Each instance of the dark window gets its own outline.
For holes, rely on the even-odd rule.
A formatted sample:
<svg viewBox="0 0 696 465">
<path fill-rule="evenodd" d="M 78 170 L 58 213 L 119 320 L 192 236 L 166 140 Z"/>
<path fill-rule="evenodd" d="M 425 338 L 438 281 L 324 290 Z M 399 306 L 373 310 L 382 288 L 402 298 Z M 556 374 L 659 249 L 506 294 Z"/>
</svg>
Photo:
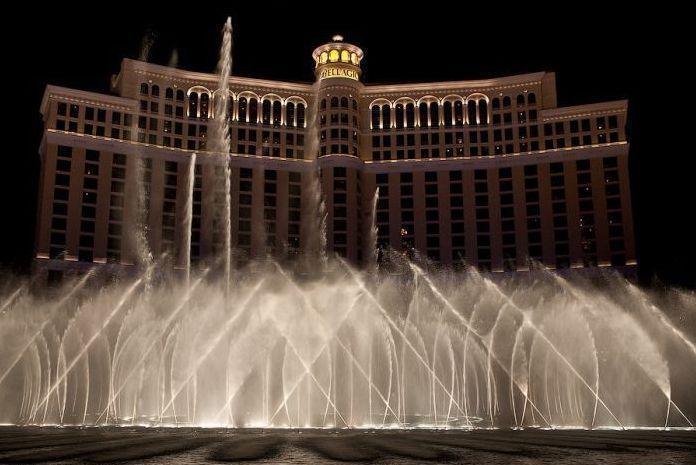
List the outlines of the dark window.
<svg viewBox="0 0 696 465">
<path fill-rule="evenodd" d="M 376 129 L 380 128 L 380 106 L 376 105 L 372 107 L 372 129 Z"/>
</svg>

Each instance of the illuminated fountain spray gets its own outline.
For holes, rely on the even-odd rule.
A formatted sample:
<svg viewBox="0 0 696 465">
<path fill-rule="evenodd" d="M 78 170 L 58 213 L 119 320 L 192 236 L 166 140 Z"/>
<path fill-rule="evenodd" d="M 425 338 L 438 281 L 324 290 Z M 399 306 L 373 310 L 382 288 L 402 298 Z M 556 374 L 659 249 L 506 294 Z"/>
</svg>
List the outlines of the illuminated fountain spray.
<svg viewBox="0 0 696 465">
<path fill-rule="evenodd" d="M 145 161 L 142 150 L 142 146 L 138 143 L 128 162 L 130 172 L 126 177 L 127 186 L 126 197 L 128 203 L 126 211 L 133 212 L 130 220 L 132 224 L 126 226 L 126 240 L 130 242 L 130 250 L 135 251 L 134 262 L 140 273 L 144 273 L 143 277 L 145 288 L 149 289 L 152 277 L 150 273 L 154 259 L 149 242 L 149 216 L 150 186 L 151 180 L 145 177 Z M 148 61 L 151 49 L 155 41 L 156 36 L 153 31 L 148 31 L 143 38 L 139 57 L 139 61 Z M 136 138 L 140 130 L 137 123 L 138 118 L 132 118 L 131 134 Z"/>
<path fill-rule="evenodd" d="M 211 125 L 212 133 L 212 150 L 219 158 L 219 162 L 224 171 L 224 209 L 222 213 L 223 235 L 223 260 L 225 285 L 229 286 L 231 270 L 232 249 L 231 244 L 231 188 L 229 158 L 230 154 L 229 101 L 229 82 L 232 66 L 232 23 L 229 16 L 223 28 L 222 44 L 216 71 L 219 75 L 217 95 L 214 100 L 214 117 Z"/>
<path fill-rule="evenodd" d="M 313 260 L 320 264 L 325 265 L 327 260 L 327 229 L 326 225 L 327 215 L 322 191 L 320 170 L 318 161 L 319 155 L 319 97 L 315 91 L 315 97 L 310 111 L 306 134 L 305 153 L 307 157 L 315 162 L 315 170 L 309 173 L 310 179 L 305 185 L 302 202 L 304 206 L 302 231 L 304 243 L 303 250 L 306 259 Z"/>
<path fill-rule="evenodd" d="M 624 283 L 610 280 L 611 289 L 556 279 L 548 273 L 496 282 L 471 270 L 464 273 L 430 272 L 404 259 L 392 262 L 402 273 L 364 273 L 341 261 L 329 260 L 319 279 L 296 279 L 294 270 L 266 260 L 255 264 L 257 272 L 241 276 L 229 290 L 220 280 L 206 280 L 207 270 L 192 273 L 190 286 L 179 280 L 155 280 L 149 291 L 141 293 L 143 278 L 116 283 L 97 290 L 83 287 L 90 277 L 58 291 L 65 297 L 55 304 L 30 295 L 12 301 L 0 324 L 0 423 L 86 425 L 123 424 L 249 427 L 581 427 L 585 428 L 690 427 L 696 415 L 693 342 L 691 330 L 676 332 L 657 321 L 667 317 L 651 297 Z M 685 306 L 674 311 L 692 314 L 696 309 Z M 6 302 L 14 289 L 9 289 L 0 302 Z M 79 290 L 81 299 L 71 297 Z"/>
<path fill-rule="evenodd" d="M 152 30 L 148 30 L 146 34 L 142 37 L 141 46 L 138 58 L 139 61 L 148 61 L 149 59 L 151 50 L 155 42 L 156 35 Z"/>
<path fill-rule="evenodd" d="M 177 68 L 179 59 L 178 54 L 178 49 L 174 48 L 171 53 L 167 66 L 171 68 Z"/>
<path fill-rule="evenodd" d="M 379 198 L 379 187 L 377 187 L 371 202 L 371 207 L 369 211 L 369 218 L 367 235 L 366 262 L 367 269 L 371 269 L 376 266 L 379 254 L 378 243 L 378 228 L 376 222 L 377 210 Z"/>
<path fill-rule="evenodd" d="M 183 228 L 184 236 L 182 240 L 181 256 L 180 260 L 185 271 L 185 281 L 188 287 L 190 283 L 191 253 L 192 227 L 193 221 L 193 201 L 195 182 L 196 153 L 192 153 L 189 162 L 187 195 L 184 212 L 184 221 Z"/>
</svg>

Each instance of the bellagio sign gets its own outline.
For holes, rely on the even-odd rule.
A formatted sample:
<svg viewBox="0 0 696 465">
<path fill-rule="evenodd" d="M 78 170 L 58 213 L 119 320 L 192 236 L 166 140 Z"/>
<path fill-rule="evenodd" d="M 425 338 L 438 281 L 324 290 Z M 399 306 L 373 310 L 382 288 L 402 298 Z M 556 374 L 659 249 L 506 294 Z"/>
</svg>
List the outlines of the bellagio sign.
<svg viewBox="0 0 696 465">
<path fill-rule="evenodd" d="M 319 79 L 336 78 L 345 78 L 354 80 L 358 81 L 359 79 L 358 71 L 351 69 L 339 67 L 324 67 L 320 72 Z"/>
</svg>

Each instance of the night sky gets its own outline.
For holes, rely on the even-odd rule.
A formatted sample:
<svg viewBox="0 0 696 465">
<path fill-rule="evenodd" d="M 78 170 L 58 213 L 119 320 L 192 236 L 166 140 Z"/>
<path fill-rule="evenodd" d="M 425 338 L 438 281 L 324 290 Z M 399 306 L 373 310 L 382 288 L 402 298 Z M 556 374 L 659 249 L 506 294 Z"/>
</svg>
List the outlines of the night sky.
<svg viewBox="0 0 696 465">
<path fill-rule="evenodd" d="M 629 98 L 629 136 L 631 144 L 631 180 L 641 282 L 660 283 L 696 288 L 696 228 L 693 224 L 696 195 L 692 171 L 687 168 L 695 149 L 684 142 L 693 137 L 693 122 L 676 116 L 680 106 L 692 106 L 692 98 L 676 89 L 693 87 L 678 64 L 694 52 L 686 52 L 688 30 L 678 11 L 667 12 L 607 7 L 604 3 L 577 3 L 542 9 L 530 3 L 511 11 L 501 4 L 482 7 L 476 2 L 436 8 L 437 2 L 420 2 L 433 10 L 416 10 L 396 2 L 393 12 L 385 2 L 370 2 L 363 9 L 358 2 L 323 2 L 310 9 L 301 2 L 286 2 L 282 8 L 260 2 L 220 2 L 220 7 L 193 1 L 188 12 L 171 2 L 161 9 L 172 12 L 163 14 L 156 8 L 103 2 L 87 4 L 77 10 L 34 5 L 34 11 L 4 16 L 3 40 L 5 125 L 0 203 L 3 215 L 0 248 L 0 266 L 24 274 L 30 269 L 33 244 L 41 128 L 39 105 L 46 83 L 107 93 L 110 76 L 118 72 L 122 57 L 138 58 L 144 35 L 155 38 L 149 61 L 167 65 L 173 48 L 178 50 L 179 67 L 197 71 L 213 71 L 217 59 L 221 26 L 228 15 L 234 18 L 234 75 L 303 82 L 313 81 L 311 51 L 337 33 L 364 49 L 363 83 L 418 82 L 475 79 L 546 70 L 557 72 L 558 106 Z M 25 34 L 14 34 L 9 26 L 25 26 Z M 571 5 L 581 10 L 569 12 Z"/>
</svg>

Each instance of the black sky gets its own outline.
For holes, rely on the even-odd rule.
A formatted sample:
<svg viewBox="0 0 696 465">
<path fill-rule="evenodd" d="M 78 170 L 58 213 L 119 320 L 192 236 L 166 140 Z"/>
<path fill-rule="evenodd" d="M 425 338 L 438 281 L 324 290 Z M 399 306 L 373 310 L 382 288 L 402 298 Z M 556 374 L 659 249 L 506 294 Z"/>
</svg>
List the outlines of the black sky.
<svg viewBox="0 0 696 465">
<path fill-rule="evenodd" d="M 421 2 L 419 9 L 400 2 L 391 3 L 324 2 L 309 6 L 301 2 L 287 2 L 280 6 L 259 2 L 224 2 L 218 6 L 203 2 L 191 2 L 185 12 L 176 2 L 153 6 L 92 3 L 67 8 L 34 6 L 34 10 L 5 15 L 3 29 L 6 113 L 13 122 L 5 133 L 0 198 L 3 217 L 0 247 L 0 265 L 18 272 L 27 272 L 32 256 L 41 123 L 38 109 L 46 83 L 107 93 L 110 75 L 118 72 L 122 57 L 138 58 L 144 35 L 155 37 L 149 61 L 167 64 L 173 48 L 177 48 L 180 68 L 210 72 L 216 64 L 222 22 L 231 14 L 234 28 L 234 73 L 242 76 L 308 82 L 313 80 L 310 52 L 337 32 L 366 51 L 363 79 L 366 83 L 439 81 L 482 78 L 545 70 L 557 72 L 558 105 L 570 105 L 629 98 L 629 134 L 631 145 L 631 180 L 642 282 L 659 281 L 696 289 L 696 228 L 693 224 L 696 195 L 690 161 L 696 154 L 685 141 L 691 138 L 689 119 L 678 118 L 679 106 L 691 104 L 672 92 L 691 86 L 691 77 L 680 68 L 692 53 L 686 47 L 691 42 L 686 12 L 607 5 L 603 3 L 559 3 L 557 8 L 526 3 L 511 10 L 500 2 L 481 7 L 480 2 Z"/>
</svg>

